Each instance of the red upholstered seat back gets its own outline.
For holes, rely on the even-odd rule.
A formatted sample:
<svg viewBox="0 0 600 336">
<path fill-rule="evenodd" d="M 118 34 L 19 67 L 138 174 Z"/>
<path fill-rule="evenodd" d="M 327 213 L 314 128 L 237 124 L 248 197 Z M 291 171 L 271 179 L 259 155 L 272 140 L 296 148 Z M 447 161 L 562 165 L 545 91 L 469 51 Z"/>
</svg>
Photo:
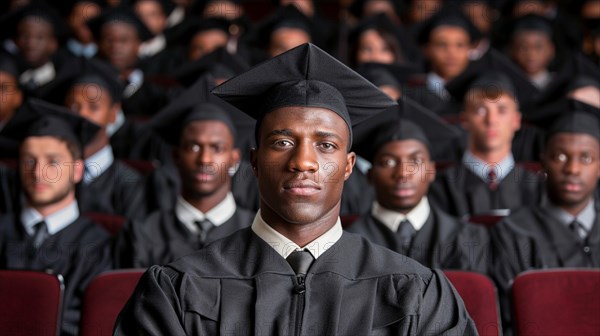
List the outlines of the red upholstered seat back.
<svg viewBox="0 0 600 336">
<path fill-rule="evenodd" d="M 126 218 L 122 216 L 118 215 L 101 213 L 95 212 L 87 212 L 83 215 L 85 216 L 98 224 L 111 234 L 112 236 L 116 236 L 121 230 L 126 220 Z"/>
<path fill-rule="evenodd" d="M 501 215 L 487 214 L 483 214 L 481 215 L 476 215 L 470 216 L 469 215 L 468 220 L 470 223 L 482 225 L 489 228 L 493 227 L 495 225 L 502 220 L 505 216 Z"/>
<path fill-rule="evenodd" d="M 519 335 L 576 335 L 580 336 L 593 335 L 600 335 L 600 269 L 557 269 L 553 270 L 529 271 L 516 276 L 512 289 L 515 320 L 515 328 Z"/>
<path fill-rule="evenodd" d="M 137 270 L 122 270 L 106 272 L 98 276 L 91 282 L 86 291 L 85 295 L 80 328 L 80 336 L 91 336 L 112 335 L 114 325 L 119 314 L 132 294 L 144 270 Z"/>
<path fill-rule="evenodd" d="M 0 270 L 0 335 L 58 335 L 60 331 L 63 294 L 64 288 L 62 276 L 42 272 L 13 270 Z"/>
<path fill-rule="evenodd" d="M 496 289 L 491 279 L 481 273 L 462 271 L 444 271 L 445 274 L 461 296 L 469 313 L 476 325 L 479 335 L 484 336 L 501 335 L 501 327 Z"/>
</svg>

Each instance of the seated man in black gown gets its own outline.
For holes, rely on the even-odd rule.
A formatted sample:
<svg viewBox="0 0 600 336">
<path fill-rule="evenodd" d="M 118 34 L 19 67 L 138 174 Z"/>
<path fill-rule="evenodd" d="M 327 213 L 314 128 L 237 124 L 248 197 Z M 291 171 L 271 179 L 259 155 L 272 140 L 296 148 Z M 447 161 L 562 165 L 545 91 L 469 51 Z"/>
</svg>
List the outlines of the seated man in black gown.
<svg viewBox="0 0 600 336">
<path fill-rule="evenodd" d="M 176 190 L 177 195 L 174 210 L 156 210 L 143 220 L 128 223 L 117 239 L 115 259 L 117 267 L 146 267 L 166 264 L 194 251 L 213 241 L 227 236 L 251 224 L 254 213 L 238 206 L 231 191 L 232 178 L 229 172 L 240 161 L 240 151 L 235 145 L 236 129 L 230 115 L 221 106 L 191 97 L 186 93 L 167 107 L 153 120 L 154 128 L 173 148 L 173 160 L 178 172 L 180 181 L 180 190 Z M 154 189 L 158 192 L 168 193 L 170 191 Z M 197 92 L 194 97 L 201 97 L 203 93 Z"/>
<path fill-rule="evenodd" d="M 311 44 L 304 44 L 255 67 L 214 89 L 214 93 L 257 119 L 257 146 L 252 155 L 252 165 L 259 182 L 261 207 L 251 226 L 165 266 L 153 266 L 143 276 L 134 294 L 120 315 L 115 328 L 115 335 L 153 334 L 212 335 L 220 333 L 282 335 L 286 334 L 341 335 L 394 334 L 400 335 L 431 334 L 476 334 L 473 323 L 466 311 L 463 302 L 441 272 L 423 267 L 415 261 L 373 244 L 355 234 L 343 233 L 339 218 L 340 200 L 344 181 L 351 175 L 356 155 L 351 152 L 352 126 L 394 104 L 384 93 L 335 59 Z"/>
<path fill-rule="evenodd" d="M 110 236 L 99 225 L 80 215 L 75 194 L 75 185 L 83 179 L 82 145 L 88 142 L 98 130 L 97 126 L 69 113 L 66 109 L 38 101 L 28 101 L 7 125 L 1 135 L 21 141 L 19 159 L 19 172 L 25 202 L 20 212 L 0 217 L 0 269 L 28 269 L 42 271 L 51 270 L 55 273 L 63 275 L 65 284 L 63 307 L 62 335 L 77 335 L 78 326 L 84 291 L 94 277 L 110 268 Z"/>
<path fill-rule="evenodd" d="M 547 174 L 545 197 L 540 205 L 526 207 L 506 218 L 492 229 L 491 236 L 495 246 L 496 261 L 493 274 L 503 295 L 508 296 L 510 287 L 515 276 L 526 270 L 561 267 L 600 267 L 600 221 L 598 203 L 594 196 L 600 175 L 600 130 L 597 117 L 599 111 L 595 111 L 596 117 L 586 112 L 570 111 L 555 122 L 548 132 L 545 149 L 542 156 L 544 169 Z M 505 320 L 510 316 L 510 311 L 506 309 Z M 503 301 L 508 309 L 508 297 Z"/>
<path fill-rule="evenodd" d="M 376 197 L 369 213 L 364 215 L 350 226 L 348 231 L 360 234 L 373 242 L 412 258 L 429 267 L 438 268 L 471 270 L 485 273 L 487 261 L 489 241 L 486 229 L 463 221 L 448 214 L 429 202 L 427 196 L 429 186 L 435 178 L 435 164 L 430 157 L 431 147 L 427 135 L 419 125 L 408 119 L 386 121 L 382 118 L 381 123 L 374 123 L 373 129 L 366 132 L 366 144 L 356 147 L 356 153 L 368 159 L 372 164 L 372 168 L 368 171 L 367 176 L 375 191 Z M 445 131 L 431 127 L 434 123 L 428 123 L 433 132 L 442 133 Z"/>
</svg>

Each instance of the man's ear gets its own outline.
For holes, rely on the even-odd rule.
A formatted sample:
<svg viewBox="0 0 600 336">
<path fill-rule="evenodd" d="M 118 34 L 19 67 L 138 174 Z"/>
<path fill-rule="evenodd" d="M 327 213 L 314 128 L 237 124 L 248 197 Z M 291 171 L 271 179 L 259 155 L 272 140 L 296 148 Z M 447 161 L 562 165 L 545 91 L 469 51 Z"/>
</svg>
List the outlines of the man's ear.
<svg viewBox="0 0 600 336">
<path fill-rule="evenodd" d="M 85 169 L 85 164 L 83 160 L 76 160 L 74 165 L 73 168 L 73 180 L 74 184 L 76 184 L 82 181 L 84 175 Z"/>
<path fill-rule="evenodd" d="M 118 112 L 121 108 L 121 103 L 114 103 L 111 108 L 109 119 L 109 123 L 111 123 L 111 124 L 116 122 L 116 120 Z"/>
<path fill-rule="evenodd" d="M 251 148 L 250 153 L 250 161 L 254 175 L 257 177 L 258 177 L 258 168 L 257 164 L 258 160 L 257 155 L 257 149 L 255 148 Z"/>
<path fill-rule="evenodd" d="M 238 148 L 234 148 L 232 151 L 232 162 L 231 166 L 233 167 L 237 165 L 240 161 L 241 155 L 240 149 Z"/>
<path fill-rule="evenodd" d="M 437 173 L 436 164 L 434 161 L 430 160 L 429 165 L 429 167 L 426 167 L 426 171 L 424 172 L 426 175 L 427 180 L 430 184 L 434 182 L 436 178 Z"/>
<path fill-rule="evenodd" d="M 356 162 L 356 155 L 354 152 L 350 152 L 348 153 L 347 153 L 345 169 L 344 179 L 346 182 L 352 173 L 353 169 L 353 168 Z"/>
</svg>

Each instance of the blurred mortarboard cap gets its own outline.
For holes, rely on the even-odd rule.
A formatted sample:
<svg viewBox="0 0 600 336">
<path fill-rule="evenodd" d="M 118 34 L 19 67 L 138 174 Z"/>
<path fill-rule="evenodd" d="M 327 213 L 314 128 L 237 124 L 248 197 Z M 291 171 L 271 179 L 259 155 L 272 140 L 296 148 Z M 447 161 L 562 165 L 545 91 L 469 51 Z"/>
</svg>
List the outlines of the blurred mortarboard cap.
<svg viewBox="0 0 600 336">
<path fill-rule="evenodd" d="M 94 137 L 100 128 L 99 126 L 73 113 L 64 107 L 48 103 L 44 101 L 33 98 L 29 98 L 17 111 L 1 131 L 0 136 L 21 142 L 27 138 L 33 136 L 50 136 L 59 138 L 80 144 L 82 147 L 89 143 Z"/>
<path fill-rule="evenodd" d="M 97 85 L 110 93 L 113 102 L 120 102 L 122 99 L 124 85 L 119 76 L 119 71 L 111 65 L 103 61 L 96 59 L 90 59 L 84 61 L 82 72 L 72 80 L 71 86 L 82 84 L 85 85 Z"/>
<path fill-rule="evenodd" d="M 520 105 L 527 104 L 531 102 L 539 96 L 540 92 L 523 74 L 511 61 L 497 51 L 490 49 L 483 57 L 476 61 L 471 62 L 467 69 L 457 77 L 453 79 L 445 85 L 446 90 L 450 93 L 454 100 L 461 104 L 464 102 L 467 93 L 474 88 L 484 89 L 487 96 L 488 93 L 491 97 L 500 93 L 507 93 L 517 100 Z"/>
<path fill-rule="evenodd" d="M 284 28 L 299 29 L 306 33 L 310 36 L 312 42 L 318 45 L 322 43 L 322 38 L 320 37 L 320 33 L 310 19 L 305 15 L 294 5 L 286 5 L 288 6 L 279 7 L 276 11 L 257 26 L 256 39 L 255 44 L 263 47 L 267 46 L 273 33 L 278 30 Z"/>
<path fill-rule="evenodd" d="M 546 143 L 555 135 L 561 133 L 565 133 L 586 134 L 591 136 L 600 142 L 600 109 L 587 105 L 588 109 L 580 109 L 581 105 L 577 106 L 573 106 L 559 115 L 554 121 L 548 130 L 546 137 Z"/>
<path fill-rule="evenodd" d="M 290 50 L 262 63 L 216 87 L 212 92 L 216 95 L 249 115 L 260 123 L 264 116 L 277 108 L 299 106 L 322 108 L 328 109 L 339 115 L 346 123 L 352 135 L 352 126 L 356 125 L 391 106 L 397 104 L 371 83 L 351 69 L 313 44 L 307 43 Z"/>
<path fill-rule="evenodd" d="M 204 75 L 198 79 L 195 83 L 184 91 L 171 103 L 162 109 L 150 122 L 150 126 L 168 143 L 174 146 L 179 145 L 181 133 L 186 126 L 193 121 L 214 120 L 223 122 L 230 130 L 237 144 L 238 143 L 237 134 L 251 132 L 254 128 L 255 121 L 251 118 L 231 105 L 227 104 L 210 93 L 210 91 L 214 86 L 214 79 L 209 75 Z"/>
<path fill-rule="evenodd" d="M 141 3 L 147 1 L 153 1 L 158 3 L 161 7 L 165 15 L 167 16 L 175 9 L 176 5 L 172 1 L 168 0 L 130 0 L 130 2 L 131 6 L 135 6 L 136 4 Z"/>
<path fill-rule="evenodd" d="M 401 8 L 402 6 L 401 1 L 395 0 L 354 0 L 351 4 L 348 9 L 351 14 L 355 17 L 361 19 L 364 15 L 364 8 L 367 3 L 373 1 L 388 1 L 393 7 L 397 15 L 401 15 Z"/>
<path fill-rule="evenodd" d="M 399 100 L 399 105 L 392 107 L 359 125 L 354 128 L 356 142 L 353 149 L 359 155 L 369 161 L 372 162 L 377 151 L 385 144 L 394 141 L 411 140 L 415 140 L 420 142 L 426 146 L 432 158 L 434 157 L 434 153 L 435 147 L 431 144 L 451 143 L 460 138 L 461 134 L 457 129 L 448 124 L 437 115 L 409 98 L 404 97 Z"/>
<path fill-rule="evenodd" d="M 0 72 L 8 73 L 12 76 L 17 80 L 18 80 L 20 72 L 16 61 L 13 57 L 5 53 L 0 53 Z"/>
<path fill-rule="evenodd" d="M 482 37 L 481 33 L 468 17 L 464 13 L 457 4 L 447 3 L 437 12 L 429 18 L 421 25 L 417 35 L 417 40 L 420 45 L 428 43 L 432 32 L 437 28 L 444 26 L 458 27 L 466 31 L 470 38 L 471 42 L 477 41 Z"/>
<path fill-rule="evenodd" d="M 222 31 L 228 35 L 230 34 L 230 27 L 232 23 L 228 20 L 224 18 L 220 17 L 211 17 L 207 18 L 198 18 L 190 19 L 186 24 L 186 31 L 182 34 L 181 39 L 187 41 L 187 44 L 198 33 L 210 30 L 218 30 Z"/>
<path fill-rule="evenodd" d="M 519 32 L 528 31 L 532 31 L 539 32 L 543 33 L 549 37 L 552 38 L 554 34 L 553 29 L 553 25 L 552 21 L 545 17 L 533 14 L 530 14 L 517 18 L 512 22 L 511 36 Z"/>
<path fill-rule="evenodd" d="M 100 40 L 102 29 L 105 25 L 115 23 L 122 23 L 127 24 L 135 28 L 138 34 L 139 39 L 143 42 L 152 38 L 153 34 L 141 20 L 133 10 L 128 7 L 120 6 L 119 7 L 111 8 L 105 10 L 98 16 L 86 22 L 96 40 Z"/>
<path fill-rule="evenodd" d="M 356 68 L 357 72 L 378 87 L 385 86 L 392 86 L 401 89 L 411 75 L 418 73 L 413 67 L 404 66 L 395 64 L 369 63 L 363 63 Z"/>
<path fill-rule="evenodd" d="M 173 78 L 179 81 L 183 86 L 189 86 L 196 82 L 200 76 L 206 73 L 210 73 L 217 79 L 228 79 L 249 69 L 249 65 L 238 55 L 229 53 L 223 46 L 197 60 L 186 63 L 172 73 Z"/>
<path fill-rule="evenodd" d="M 6 33 L 2 33 L 2 36 L 7 37 L 12 37 L 16 36 L 19 23 L 23 20 L 31 17 L 40 19 L 50 24 L 53 30 L 53 34 L 57 40 L 61 41 L 66 35 L 66 27 L 59 13 L 54 8 L 49 6 L 46 2 L 40 1 L 32 1 L 31 3 L 6 14 L 2 19 L 2 24 L 3 29 L 6 29 Z"/>
<path fill-rule="evenodd" d="M 57 8 L 63 17 L 67 17 L 74 9 L 76 5 L 81 4 L 92 4 L 97 6 L 101 9 L 107 6 L 106 0 L 68 0 L 64 1 L 57 1 L 53 3 L 53 7 Z M 84 15 L 88 14 L 84 12 L 80 13 L 76 13 Z"/>
</svg>

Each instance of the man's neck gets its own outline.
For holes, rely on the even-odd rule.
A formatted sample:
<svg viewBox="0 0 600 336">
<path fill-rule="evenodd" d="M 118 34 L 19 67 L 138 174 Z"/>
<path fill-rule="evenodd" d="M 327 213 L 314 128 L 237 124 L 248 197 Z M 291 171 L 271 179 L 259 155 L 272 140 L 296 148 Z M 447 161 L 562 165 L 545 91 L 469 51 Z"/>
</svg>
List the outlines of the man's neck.
<svg viewBox="0 0 600 336">
<path fill-rule="evenodd" d="M 339 216 L 340 204 L 339 204 L 326 214 L 313 223 L 302 224 L 298 224 L 286 222 L 283 218 L 276 214 L 261 201 L 261 215 L 264 221 L 275 230 L 292 241 L 300 247 L 304 247 L 331 229 L 337 222 Z"/>
<path fill-rule="evenodd" d="M 75 200 L 75 196 L 74 191 L 71 191 L 68 196 L 57 202 L 51 204 L 38 206 L 34 205 L 29 205 L 34 209 L 41 214 L 44 218 L 57 212 L 63 209 L 69 205 Z"/>
<path fill-rule="evenodd" d="M 576 204 L 566 204 L 560 200 L 556 200 L 552 198 L 553 197 L 549 195 L 549 197 L 552 203 L 557 207 L 561 209 L 575 217 L 577 217 L 588 205 L 592 200 L 593 196 L 589 196 L 584 200 Z"/>
<path fill-rule="evenodd" d="M 230 189 L 230 184 L 229 182 L 213 194 L 201 197 L 193 196 L 186 192 L 182 192 L 182 196 L 184 200 L 197 209 L 203 213 L 206 213 L 212 209 L 225 200 L 227 196 Z"/>
</svg>

